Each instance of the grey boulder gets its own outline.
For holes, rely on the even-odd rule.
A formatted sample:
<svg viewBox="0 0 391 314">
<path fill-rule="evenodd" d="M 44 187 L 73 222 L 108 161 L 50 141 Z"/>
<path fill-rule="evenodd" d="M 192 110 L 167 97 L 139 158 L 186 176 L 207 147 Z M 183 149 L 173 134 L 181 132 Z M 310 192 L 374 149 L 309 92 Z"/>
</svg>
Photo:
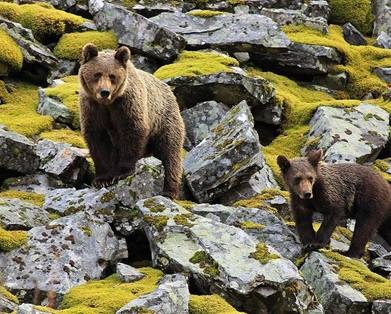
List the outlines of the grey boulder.
<svg viewBox="0 0 391 314">
<path fill-rule="evenodd" d="M 64 183 L 60 180 L 52 177 L 46 174 L 38 173 L 17 177 L 9 178 L 4 181 L 1 187 L 4 189 L 10 189 L 19 191 L 30 192 L 41 194 L 46 194 L 47 192 L 55 189 L 64 187 Z"/>
<path fill-rule="evenodd" d="M 132 282 L 137 281 L 143 278 L 145 275 L 135 268 L 131 266 L 122 263 L 118 263 L 116 268 L 116 272 L 118 277 L 122 282 L 126 282 L 128 283 Z"/>
<path fill-rule="evenodd" d="M 353 45 L 366 45 L 367 43 L 367 41 L 363 35 L 350 23 L 347 23 L 342 26 L 342 27 L 344 39 L 349 43 Z"/>
<path fill-rule="evenodd" d="M 386 32 L 381 32 L 377 38 L 375 44 L 376 46 L 387 49 L 391 49 L 391 35 L 384 33 Z"/>
<path fill-rule="evenodd" d="M 36 111 L 40 114 L 50 116 L 57 122 L 65 124 L 69 126 L 72 126 L 73 119 L 73 115 L 67 107 L 59 100 L 55 98 L 47 96 L 45 93 L 45 89 L 39 87 L 38 91 L 39 95 L 39 103 Z"/>
<path fill-rule="evenodd" d="M 0 313 L 12 313 L 17 306 L 17 304 L 6 298 L 4 295 L 0 294 Z"/>
<path fill-rule="evenodd" d="M 389 68 L 376 68 L 374 71 L 374 73 L 387 83 L 390 84 L 391 84 L 391 67 L 387 67 Z"/>
<path fill-rule="evenodd" d="M 391 22 L 390 24 L 391 16 L 391 2 L 388 0 L 374 0 L 372 3 L 373 11 L 375 18 L 374 24 L 373 35 L 377 36 L 383 33 L 387 35 L 389 38 L 391 35 Z M 387 48 L 391 48 L 391 47 L 385 47 Z"/>
</svg>

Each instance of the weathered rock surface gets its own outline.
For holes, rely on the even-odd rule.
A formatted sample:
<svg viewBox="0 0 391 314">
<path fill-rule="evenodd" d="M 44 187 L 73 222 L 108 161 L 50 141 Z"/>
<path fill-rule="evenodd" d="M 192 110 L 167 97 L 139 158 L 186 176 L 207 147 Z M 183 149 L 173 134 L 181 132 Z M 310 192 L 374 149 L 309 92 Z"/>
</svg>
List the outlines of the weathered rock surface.
<svg viewBox="0 0 391 314">
<path fill-rule="evenodd" d="M 162 278 L 156 290 L 151 293 L 142 296 L 132 301 L 116 312 L 116 314 L 136 314 L 143 310 L 148 310 L 154 313 L 174 314 L 183 313 L 183 314 L 188 313 L 188 305 L 190 297 L 186 277 L 179 274 L 167 275 Z"/>
<path fill-rule="evenodd" d="M 279 29 L 278 25 L 269 18 L 265 16 L 253 14 L 224 14 L 215 16 L 208 18 L 202 18 L 178 12 L 173 13 L 163 13 L 150 19 L 160 26 L 166 28 L 183 36 L 186 40 L 189 47 L 196 48 L 218 48 L 229 51 L 255 51 L 268 49 L 277 50 L 283 50 L 288 48 L 290 41 L 283 32 Z"/>
<path fill-rule="evenodd" d="M 40 169 L 56 178 L 60 179 L 65 183 L 71 183 L 77 185 L 82 182 L 86 174 L 88 167 L 88 163 L 85 157 L 85 155 L 80 149 L 72 147 L 71 145 L 63 143 L 57 143 L 47 140 L 43 140 L 38 143 L 36 147 L 37 154 L 41 160 Z"/>
<path fill-rule="evenodd" d="M 47 80 L 48 84 L 52 84 L 54 80 L 63 78 L 64 77 L 77 74 L 78 64 L 78 62 L 74 61 L 65 60 L 59 59 L 59 61 L 56 66 L 52 69 Z"/>
<path fill-rule="evenodd" d="M 376 258 L 371 261 L 371 269 L 372 269 L 376 272 L 390 279 L 391 279 L 391 252 L 390 254 L 389 252 L 384 255 L 380 257 Z"/>
<path fill-rule="evenodd" d="M 0 313 L 10 313 L 14 311 L 14 310 L 17 306 L 18 305 L 4 297 L 1 293 L 0 295 Z"/>
<path fill-rule="evenodd" d="M 60 180 L 53 178 L 48 175 L 44 174 L 37 173 L 35 174 L 28 175 L 6 179 L 3 183 L 2 188 L 6 189 L 6 190 L 10 189 L 19 191 L 32 192 L 40 194 L 46 194 L 48 191 L 64 187 L 64 183 Z"/>
<path fill-rule="evenodd" d="M 385 32 L 381 32 L 377 38 L 376 41 L 375 45 L 379 47 L 387 49 L 391 49 L 391 35 L 386 34 Z"/>
<path fill-rule="evenodd" d="M 389 68 L 376 68 L 374 71 L 375 74 L 377 75 L 383 80 L 387 83 L 391 84 L 391 67 L 387 67 Z"/>
<path fill-rule="evenodd" d="M 260 151 L 261 148 L 258 135 L 254 129 L 253 118 L 249 108 L 244 101 L 231 109 L 220 123 L 213 129 L 208 137 L 186 155 L 184 162 L 184 172 L 188 184 L 195 198 L 200 202 L 209 202 L 217 199 L 235 187 L 246 181 L 255 173 L 261 169 L 266 164 Z"/>
<path fill-rule="evenodd" d="M 5 130 L 0 127 L 0 168 L 16 171 L 25 174 L 32 173 L 38 169 L 40 161 L 38 157 L 35 152 L 35 144 L 26 137 L 17 133 Z"/>
<path fill-rule="evenodd" d="M 389 36 L 390 38 L 391 34 L 391 22 L 390 24 L 391 16 L 391 2 L 388 0 L 376 0 L 372 2 L 373 10 L 375 17 L 373 33 L 376 36 L 380 35 L 382 32 Z M 391 47 L 387 47 L 385 48 L 389 48 Z"/>
<path fill-rule="evenodd" d="M 303 8 L 304 6 L 304 14 L 305 14 L 310 17 L 321 17 L 325 19 L 326 20 L 328 20 L 330 13 L 331 10 L 329 6 L 328 1 L 324 0 L 309 0 L 301 7 Z"/>
<path fill-rule="evenodd" d="M 132 55 L 131 59 L 133 64 L 136 68 L 152 74 L 153 73 L 160 67 L 158 62 L 155 60 L 139 54 L 134 54 L 136 55 Z"/>
<path fill-rule="evenodd" d="M 35 308 L 35 305 L 31 304 L 30 304 L 25 303 L 18 306 L 17 305 L 17 309 L 16 314 L 43 314 L 48 313 L 39 310 Z"/>
<path fill-rule="evenodd" d="M 251 256 L 256 250 L 257 242 L 242 230 L 190 213 L 166 198 L 160 197 L 139 201 L 136 206 L 142 213 L 145 225 L 145 230 L 151 244 L 153 264 L 167 271 L 184 271 L 190 274 L 199 289 L 207 293 L 211 291 L 224 292 L 226 297 L 235 305 L 241 307 L 249 313 L 256 313 L 261 309 L 272 312 L 297 311 L 305 311 L 316 307 L 316 303 L 294 264 L 288 260 L 278 256 L 276 250 L 266 245 L 267 251 L 275 255 L 263 264 Z M 280 300 L 279 302 L 267 302 L 270 295 Z"/>
<path fill-rule="evenodd" d="M 179 35 L 167 29 L 156 24 L 150 20 L 138 14 L 125 9 L 121 6 L 102 1 L 89 0 L 90 13 L 94 15 L 94 20 L 99 30 L 107 30 L 111 29 L 118 37 L 118 42 L 129 47 L 152 57 L 165 61 L 172 61 L 186 45 L 186 41 Z"/>
<path fill-rule="evenodd" d="M 48 214 L 49 213 L 39 207 L 29 203 L 17 199 L 1 198 L 0 196 L 0 226 L 6 229 L 27 230 L 32 228 L 38 226 L 44 225 L 49 222 Z"/>
<path fill-rule="evenodd" d="M 268 101 L 275 95 L 274 87 L 267 81 L 261 78 L 256 78 L 248 77 L 238 73 L 220 73 L 216 74 L 189 77 L 189 76 L 178 77 L 166 80 L 166 83 L 171 86 L 181 108 L 190 108 L 202 102 L 212 100 L 223 103 L 230 107 L 234 106 L 244 99 L 257 115 L 257 121 L 263 122 L 270 124 L 277 125 L 281 123 L 282 113 L 282 108 Z"/>
<path fill-rule="evenodd" d="M 73 119 L 73 115 L 70 111 L 61 101 L 54 98 L 50 97 L 45 94 L 45 89 L 39 87 L 38 91 L 39 95 L 39 103 L 37 108 L 37 112 L 43 115 L 49 115 L 57 122 L 72 126 Z"/>
<path fill-rule="evenodd" d="M 137 281 L 143 278 L 145 275 L 133 267 L 122 263 L 118 263 L 116 269 L 116 271 L 117 275 L 122 282 L 128 282 L 126 283 Z"/>
<path fill-rule="evenodd" d="M 345 23 L 342 28 L 343 32 L 344 39 L 349 43 L 353 45 L 366 45 L 367 43 L 367 41 L 363 35 L 350 23 Z"/>
<path fill-rule="evenodd" d="M 7 253 L 0 253 L 0 270 L 4 275 L 4 286 L 12 290 L 30 292 L 36 288 L 44 292 L 52 291 L 62 295 L 72 287 L 83 283 L 88 280 L 100 278 L 107 267 L 116 260 L 119 248 L 119 243 L 109 225 L 91 214 L 83 212 L 55 220 L 44 226 L 34 228 L 28 231 L 28 242 L 26 246 Z"/>
<path fill-rule="evenodd" d="M 208 136 L 210 132 L 223 118 L 229 109 L 223 104 L 213 101 L 208 101 L 199 104 L 194 107 L 184 110 L 181 113 L 184 123 L 185 123 L 187 143 L 188 143 L 186 149 L 190 150 L 194 147 L 198 145 L 202 140 Z"/>
<path fill-rule="evenodd" d="M 319 107 L 315 114 L 310 122 L 310 131 L 305 151 L 315 148 L 322 148 L 325 153 L 325 161 L 334 163 L 341 162 L 354 162 L 361 163 L 374 161 L 380 152 L 385 146 L 389 137 L 389 114 L 381 108 L 373 105 L 363 103 L 356 107 L 345 108 Z"/>
</svg>

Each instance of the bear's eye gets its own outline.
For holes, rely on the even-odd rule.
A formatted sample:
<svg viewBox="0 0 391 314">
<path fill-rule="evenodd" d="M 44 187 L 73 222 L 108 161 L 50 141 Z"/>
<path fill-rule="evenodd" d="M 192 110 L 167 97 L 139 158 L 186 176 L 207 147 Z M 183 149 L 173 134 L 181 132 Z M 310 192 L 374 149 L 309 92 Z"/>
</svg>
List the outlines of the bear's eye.
<svg viewBox="0 0 391 314">
<path fill-rule="evenodd" d="M 98 79 L 102 76 L 102 73 L 100 72 L 96 73 L 95 72 L 94 76 L 97 80 Z"/>
<path fill-rule="evenodd" d="M 301 177 L 295 177 L 294 180 L 295 184 L 299 184 L 302 179 Z"/>
<path fill-rule="evenodd" d="M 110 80 L 113 82 L 115 81 L 116 77 L 117 76 L 110 74 L 112 75 L 109 75 Z"/>
<path fill-rule="evenodd" d="M 315 181 L 313 180 L 315 179 L 311 176 L 307 179 L 311 182 Z"/>
</svg>

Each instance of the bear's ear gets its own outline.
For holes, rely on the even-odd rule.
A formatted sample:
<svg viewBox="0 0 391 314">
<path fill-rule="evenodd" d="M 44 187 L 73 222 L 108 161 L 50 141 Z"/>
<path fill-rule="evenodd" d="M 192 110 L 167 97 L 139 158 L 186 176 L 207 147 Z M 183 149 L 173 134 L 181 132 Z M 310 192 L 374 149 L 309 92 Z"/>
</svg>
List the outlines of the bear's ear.
<svg viewBox="0 0 391 314">
<path fill-rule="evenodd" d="M 81 64 L 85 64 L 86 63 L 98 55 L 98 51 L 97 47 L 93 44 L 92 43 L 88 43 L 83 47 L 82 54 Z"/>
<path fill-rule="evenodd" d="M 131 53 L 130 52 L 129 48 L 126 47 L 126 46 L 122 46 L 116 50 L 115 55 L 115 59 L 118 60 L 125 68 L 127 63 L 130 58 Z"/>
<path fill-rule="evenodd" d="M 307 156 L 308 161 L 315 167 L 317 166 L 322 159 L 323 157 L 323 153 L 322 149 L 320 149 L 318 150 L 309 152 Z"/>
<path fill-rule="evenodd" d="M 290 166 L 290 162 L 289 161 L 285 156 L 279 155 L 277 158 L 277 162 L 280 168 L 283 173 L 287 171 L 288 170 Z"/>
</svg>

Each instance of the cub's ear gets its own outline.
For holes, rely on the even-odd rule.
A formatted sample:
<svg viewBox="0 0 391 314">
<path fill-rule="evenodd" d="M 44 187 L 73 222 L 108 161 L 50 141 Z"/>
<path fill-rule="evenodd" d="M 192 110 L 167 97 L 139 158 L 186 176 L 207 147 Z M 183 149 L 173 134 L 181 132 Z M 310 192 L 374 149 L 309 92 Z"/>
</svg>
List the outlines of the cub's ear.
<svg viewBox="0 0 391 314">
<path fill-rule="evenodd" d="M 97 47 L 93 44 L 92 43 L 88 43 L 83 47 L 82 52 L 81 64 L 85 64 L 86 63 L 98 55 L 98 51 Z"/>
<path fill-rule="evenodd" d="M 290 162 L 289 161 L 285 156 L 279 155 L 277 158 L 277 162 L 280 168 L 283 173 L 287 171 L 288 170 L 290 166 Z"/>
<path fill-rule="evenodd" d="M 322 149 L 320 149 L 318 150 L 309 152 L 307 156 L 308 161 L 315 167 L 317 166 L 322 159 L 323 157 L 323 153 Z"/>
<path fill-rule="evenodd" d="M 115 55 L 115 59 L 119 61 L 124 67 L 126 66 L 127 62 L 130 58 L 131 53 L 130 52 L 129 48 L 126 47 L 126 46 L 122 46 L 116 50 Z"/>
</svg>

